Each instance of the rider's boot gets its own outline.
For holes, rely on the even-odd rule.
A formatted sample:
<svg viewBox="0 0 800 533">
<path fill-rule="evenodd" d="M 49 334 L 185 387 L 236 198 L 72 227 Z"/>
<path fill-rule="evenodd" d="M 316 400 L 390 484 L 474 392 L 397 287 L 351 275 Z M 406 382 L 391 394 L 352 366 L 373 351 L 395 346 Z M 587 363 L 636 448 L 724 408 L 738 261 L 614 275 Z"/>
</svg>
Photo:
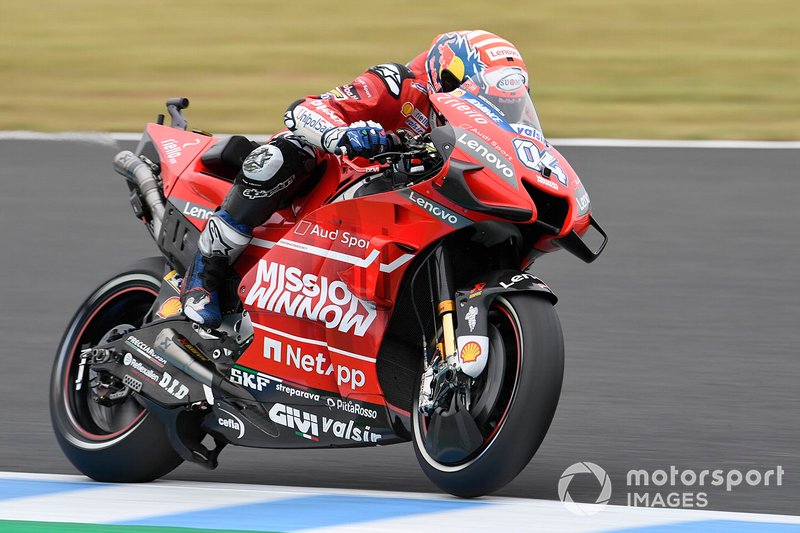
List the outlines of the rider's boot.
<svg viewBox="0 0 800 533">
<path fill-rule="evenodd" d="M 250 242 L 252 235 L 252 227 L 238 221 L 225 210 L 218 210 L 208 221 L 198 240 L 198 251 L 188 268 L 181 287 L 181 301 L 184 313 L 190 320 L 209 328 L 216 328 L 221 324 L 222 318 L 218 291 L 223 282 L 229 277 L 230 266 Z"/>
<path fill-rule="evenodd" d="M 266 222 L 273 213 L 298 191 L 315 167 L 315 150 L 295 137 L 285 135 L 277 137 L 252 151 L 243 162 L 242 171 L 238 174 L 221 207 L 211 218 L 200 236 L 198 246 L 199 250 L 184 279 L 181 297 L 184 313 L 189 319 L 206 327 L 215 328 L 221 324 L 221 313 L 218 289 L 229 276 L 230 266 L 250 242 L 253 228 Z"/>
</svg>

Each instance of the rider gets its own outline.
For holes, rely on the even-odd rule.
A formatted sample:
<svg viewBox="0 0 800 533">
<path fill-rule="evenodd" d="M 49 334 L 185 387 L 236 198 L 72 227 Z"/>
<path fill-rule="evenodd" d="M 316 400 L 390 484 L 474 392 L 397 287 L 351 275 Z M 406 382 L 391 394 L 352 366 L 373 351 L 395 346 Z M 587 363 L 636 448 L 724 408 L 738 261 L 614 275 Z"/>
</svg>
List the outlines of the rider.
<svg viewBox="0 0 800 533">
<path fill-rule="evenodd" d="M 508 41 L 485 30 L 446 32 L 435 38 L 430 48 L 407 64 L 387 63 L 372 67 L 349 84 L 336 87 L 321 95 L 303 98 L 291 104 L 283 118 L 288 131 L 281 132 L 249 155 L 221 207 L 208 221 L 198 240 L 198 252 L 184 279 L 181 297 L 184 313 L 192 321 L 211 328 L 217 328 L 222 321 L 217 287 L 228 277 L 230 266 L 251 240 L 253 228 L 266 222 L 275 211 L 288 205 L 292 199 L 307 192 L 322 171 L 321 164 L 326 153 L 334 153 L 344 149 L 349 157 L 371 157 L 387 149 L 394 131 L 403 129 L 415 134 L 424 134 L 436 125 L 437 117 L 429 99 L 431 94 L 453 91 L 468 79 L 479 80 L 483 72 L 509 67 L 523 77 L 526 93 L 529 85 L 526 67 L 518 50 Z"/>
</svg>

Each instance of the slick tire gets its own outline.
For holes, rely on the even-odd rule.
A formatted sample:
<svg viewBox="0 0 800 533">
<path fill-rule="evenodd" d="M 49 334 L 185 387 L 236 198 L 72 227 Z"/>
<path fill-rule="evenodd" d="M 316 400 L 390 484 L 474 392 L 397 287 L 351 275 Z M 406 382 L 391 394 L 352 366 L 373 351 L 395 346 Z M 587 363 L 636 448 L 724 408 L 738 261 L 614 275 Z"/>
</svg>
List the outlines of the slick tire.
<svg viewBox="0 0 800 533">
<path fill-rule="evenodd" d="M 58 348 L 50 382 L 50 408 L 52 425 L 59 445 L 68 459 L 80 472 L 97 481 L 112 482 L 146 482 L 162 477 L 177 467 L 182 461 L 170 444 L 164 427 L 159 421 L 131 397 L 120 405 L 104 407 L 91 400 L 88 379 L 80 377 L 80 349 L 97 344 L 110 329 L 123 324 L 140 327 L 158 293 L 164 273 L 164 259 L 155 257 L 138 261 L 101 285 L 84 301 L 71 320 Z M 82 381 L 82 386 L 78 389 L 75 381 Z"/>
<path fill-rule="evenodd" d="M 547 433 L 559 399 L 563 378 L 564 352 L 561 326 L 552 304 L 542 297 L 529 293 L 498 295 L 490 312 L 490 358 L 484 373 L 476 382 L 483 380 L 484 394 L 494 396 L 489 403 L 491 414 L 475 415 L 471 407 L 470 412 L 479 424 L 484 441 L 470 456 L 458 463 L 448 464 L 437 462 L 427 451 L 425 445 L 427 419 L 417 410 L 418 400 L 415 396 L 413 419 L 414 447 L 418 461 L 428 478 L 441 489 L 456 496 L 470 498 L 491 493 L 503 487 L 520 473 L 530 461 Z M 475 409 L 482 400 L 475 401 Z M 481 398 L 476 393 L 472 398 Z M 492 362 L 492 357 L 500 358 Z"/>
</svg>

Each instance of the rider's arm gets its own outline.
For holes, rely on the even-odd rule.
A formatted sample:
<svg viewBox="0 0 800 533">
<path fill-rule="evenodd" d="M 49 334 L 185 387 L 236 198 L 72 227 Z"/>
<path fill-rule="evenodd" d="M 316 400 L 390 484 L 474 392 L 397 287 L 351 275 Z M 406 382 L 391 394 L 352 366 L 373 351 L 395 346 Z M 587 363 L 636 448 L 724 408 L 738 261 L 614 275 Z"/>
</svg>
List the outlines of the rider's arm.
<svg viewBox="0 0 800 533">
<path fill-rule="evenodd" d="M 373 121 L 388 127 L 387 120 L 391 123 L 394 115 L 401 104 L 399 99 L 401 86 L 407 78 L 413 78 L 412 72 L 405 66 L 393 63 L 373 67 L 347 85 L 336 87 L 321 95 L 307 97 L 293 103 L 284 116 L 284 122 L 289 129 L 312 145 L 332 153 L 344 135 L 347 126 L 360 121 Z"/>
</svg>

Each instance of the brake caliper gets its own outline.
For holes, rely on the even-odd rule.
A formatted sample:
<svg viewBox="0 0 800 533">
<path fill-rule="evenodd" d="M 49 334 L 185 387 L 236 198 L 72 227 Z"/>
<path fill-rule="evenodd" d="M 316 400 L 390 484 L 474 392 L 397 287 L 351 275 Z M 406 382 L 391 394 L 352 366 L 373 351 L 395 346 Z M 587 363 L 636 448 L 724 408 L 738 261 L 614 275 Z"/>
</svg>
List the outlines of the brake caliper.
<svg viewBox="0 0 800 533">
<path fill-rule="evenodd" d="M 465 405 L 469 406 L 469 382 L 459 378 L 469 378 L 457 371 L 455 355 L 445 359 L 439 356 L 438 349 L 431 363 L 427 363 L 420 382 L 419 409 L 422 414 L 429 416 L 438 408 L 449 406 L 451 395 L 460 391 L 465 394 Z"/>
</svg>

